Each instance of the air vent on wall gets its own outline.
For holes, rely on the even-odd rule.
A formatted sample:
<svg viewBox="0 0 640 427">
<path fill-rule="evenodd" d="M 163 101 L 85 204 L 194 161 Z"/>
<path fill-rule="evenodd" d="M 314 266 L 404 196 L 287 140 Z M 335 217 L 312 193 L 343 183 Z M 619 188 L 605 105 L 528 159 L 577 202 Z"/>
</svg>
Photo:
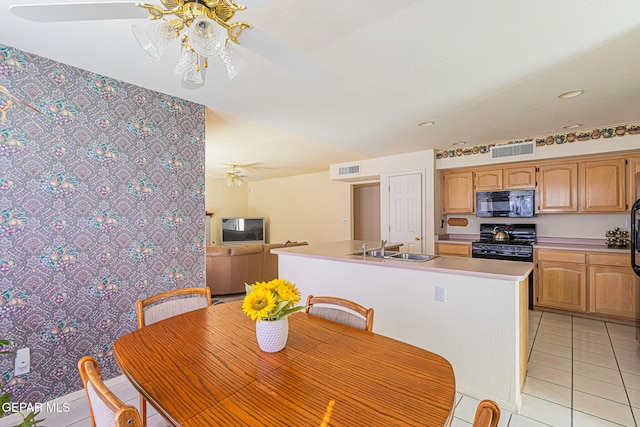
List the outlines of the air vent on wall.
<svg viewBox="0 0 640 427">
<path fill-rule="evenodd" d="M 355 174 L 360 173 L 360 165 L 354 165 L 352 166 L 340 167 L 339 170 L 339 176 Z"/>
<path fill-rule="evenodd" d="M 491 158 L 498 158 L 515 156 L 526 155 L 530 155 L 535 153 L 535 141 L 521 143 L 497 146 L 491 147 Z"/>
</svg>

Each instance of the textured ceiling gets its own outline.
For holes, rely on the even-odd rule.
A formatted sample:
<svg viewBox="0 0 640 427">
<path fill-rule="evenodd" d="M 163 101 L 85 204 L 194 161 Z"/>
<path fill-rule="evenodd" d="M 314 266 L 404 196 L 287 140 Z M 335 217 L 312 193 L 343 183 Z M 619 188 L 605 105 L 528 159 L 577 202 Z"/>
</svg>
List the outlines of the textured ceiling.
<svg viewBox="0 0 640 427">
<path fill-rule="evenodd" d="M 253 164 L 248 172 L 268 178 L 327 170 L 332 163 L 431 149 L 445 149 L 460 140 L 475 145 L 561 132 L 564 126 L 581 122 L 583 128 L 640 121 L 640 3 L 636 0 L 548 0 L 529 1 L 497 0 L 385 0 L 315 1 L 269 0 L 237 14 L 234 20 L 245 21 L 291 47 L 319 66 L 323 74 L 314 80 L 294 75 L 239 46 L 238 51 L 250 64 L 244 72 L 230 82 L 218 60 L 211 60 L 203 88 L 184 89 L 172 72 L 180 51 L 175 45 L 157 63 L 144 54 L 131 34 L 131 24 L 146 22 L 134 19 L 75 22 L 37 23 L 16 17 L 7 10 L 11 5 L 25 2 L 0 0 L 0 43 L 135 84 L 207 105 L 207 175 L 216 177 L 229 168 L 224 163 Z M 587 91 L 582 96 L 567 100 L 557 99 L 559 93 L 578 88 Z M 421 128 L 416 124 L 426 120 L 436 121 L 435 127 Z M 63 0 L 31 0 L 30 3 L 55 3 Z"/>
</svg>

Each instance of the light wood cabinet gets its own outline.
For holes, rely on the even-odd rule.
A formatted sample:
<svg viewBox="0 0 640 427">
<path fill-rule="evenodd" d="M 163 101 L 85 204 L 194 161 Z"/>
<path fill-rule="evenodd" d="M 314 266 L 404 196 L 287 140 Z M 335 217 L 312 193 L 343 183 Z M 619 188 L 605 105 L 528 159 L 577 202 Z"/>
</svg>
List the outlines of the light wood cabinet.
<svg viewBox="0 0 640 427">
<path fill-rule="evenodd" d="M 610 159 L 612 160 L 584 161 L 579 163 L 580 201 L 580 210 L 583 212 L 624 212 L 627 208 L 627 201 L 625 195 L 625 159 Z"/>
<path fill-rule="evenodd" d="M 467 257 L 471 257 L 471 252 L 472 248 L 470 243 L 468 244 L 455 243 L 437 242 L 436 245 L 436 254 L 439 255 L 450 256 Z"/>
<path fill-rule="evenodd" d="M 473 172 L 470 171 L 466 172 L 443 173 L 442 178 L 442 214 L 451 214 L 471 213 L 475 213 L 475 198 L 473 182 Z"/>
<path fill-rule="evenodd" d="M 534 189 L 536 186 L 536 170 L 535 166 L 524 166 L 526 167 L 507 168 L 503 170 L 504 188 L 517 190 L 520 189 Z"/>
<path fill-rule="evenodd" d="M 483 170 L 475 172 L 475 177 L 476 191 L 498 191 L 503 189 L 503 169 L 497 169 L 495 170 Z"/>
<path fill-rule="evenodd" d="M 635 319 L 639 286 L 637 277 L 629 265 L 629 256 L 624 253 L 589 252 L 566 250 L 536 249 L 534 254 L 536 264 L 535 285 L 536 305 L 551 308 L 597 315 L 613 316 L 623 319 Z"/>
<path fill-rule="evenodd" d="M 538 190 L 537 198 L 538 212 L 551 213 L 565 213 L 578 211 L 578 163 L 563 163 L 561 164 L 549 164 L 538 167 Z"/>
<path fill-rule="evenodd" d="M 636 180 L 636 176 L 640 174 L 640 157 L 632 157 L 629 159 L 628 170 L 629 180 L 628 184 L 629 194 L 628 201 L 629 206 L 629 210 L 633 204 L 640 196 L 640 184 Z"/>
<path fill-rule="evenodd" d="M 584 253 L 580 252 L 557 250 L 542 250 L 537 250 L 536 275 L 536 305 L 553 308 L 582 312 L 587 311 L 587 270 Z"/>
<path fill-rule="evenodd" d="M 629 265 L 629 256 L 625 254 L 599 254 L 589 253 L 589 311 L 594 313 L 608 315 L 630 319 L 635 319 L 636 311 L 638 288 L 637 276 Z"/>
</svg>

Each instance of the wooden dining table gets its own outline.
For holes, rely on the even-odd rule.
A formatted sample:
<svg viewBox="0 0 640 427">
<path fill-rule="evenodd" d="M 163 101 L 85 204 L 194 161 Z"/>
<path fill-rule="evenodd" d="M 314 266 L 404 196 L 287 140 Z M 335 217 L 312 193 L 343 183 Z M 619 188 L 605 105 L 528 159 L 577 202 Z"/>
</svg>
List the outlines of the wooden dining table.
<svg viewBox="0 0 640 427">
<path fill-rule="evenodd" d="M 141 328 L 117 339 L 114 345 L 115 357 L 120 368 L 133 385 L 159 413 L 175 426 L 418 426 L 446 426 L 452 424 L 455 395 L 455 379 L 452 367 L 446 359 L 429 351 L 390 338 L 323 319 L 303 312 L 289 316 L 289 337 L 285 348 L 281 352 L 267 353 L 260 350 L 255 337 L 255 323 L 241 311 L 241 301 L 215 305 L 173 317 Z"/>
</svg>

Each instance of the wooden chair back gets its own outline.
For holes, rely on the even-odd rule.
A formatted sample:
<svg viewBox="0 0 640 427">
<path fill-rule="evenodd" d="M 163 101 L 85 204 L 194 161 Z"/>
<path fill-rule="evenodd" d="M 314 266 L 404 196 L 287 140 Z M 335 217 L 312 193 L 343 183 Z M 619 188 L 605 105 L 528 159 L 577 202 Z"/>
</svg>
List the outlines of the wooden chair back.
<svg viewBox="0 0 640 427">
<path fill-rule="evenodd" d="M 143 300 L 137 300 L 136 305 L 137 321 L 139 329 L 143 327 L 174 316 L 198 309 L 205 308 L 211 306 L 211 295 L 209 286 L 201 288 L 183 288 L 171 290 L 152 296 Z M 146 401 L 143 396 L 140 396 L 140 411 L 142 420 L 146 423 L 147 414 Z"/>
<path fill-rule="evenodd" d="M 78 363 L 78 368 L 87 394 L 93 427 L 142 427 L 142 422 L 139 414 L 136 408 L 121 401 L 104 383 L 101 376 L 99 366 L 95 358 L 88 356 L 84 356 Z"/>
<path fill-rule="evenodd" d="M 477 408 L 473 424 L 473 427 L 497 427 L 499 421 L 500 415 L 500 410 L 498 406 L 494 401 L 490 400 L 484 400 L 479 403 Z"/>
<path fill-rule="evenodd" d="M 371 332 L 373 327 L 373 322 L 374 312 L 373 308 L 366 308 L 352 301 L 341 298 L 330 296 L 317 296 L 309 295 L 306 304 L 307 305 L 306 312 L 313 315 L 345 324 Z M 336 306 L 342 308 L 335 308 L 330 306 Z M 314 306 L 319 303 L 322 306 Z"/>
<path fill-rule="evenodd" d="M 183 288 L 166 291 L 136 302 L 136 308 L 138 328 L 181 314 L 197 309 L 209 307 L 211 304 L 211 293 L 208 287 L 202 288 Z"/>
</svg>

